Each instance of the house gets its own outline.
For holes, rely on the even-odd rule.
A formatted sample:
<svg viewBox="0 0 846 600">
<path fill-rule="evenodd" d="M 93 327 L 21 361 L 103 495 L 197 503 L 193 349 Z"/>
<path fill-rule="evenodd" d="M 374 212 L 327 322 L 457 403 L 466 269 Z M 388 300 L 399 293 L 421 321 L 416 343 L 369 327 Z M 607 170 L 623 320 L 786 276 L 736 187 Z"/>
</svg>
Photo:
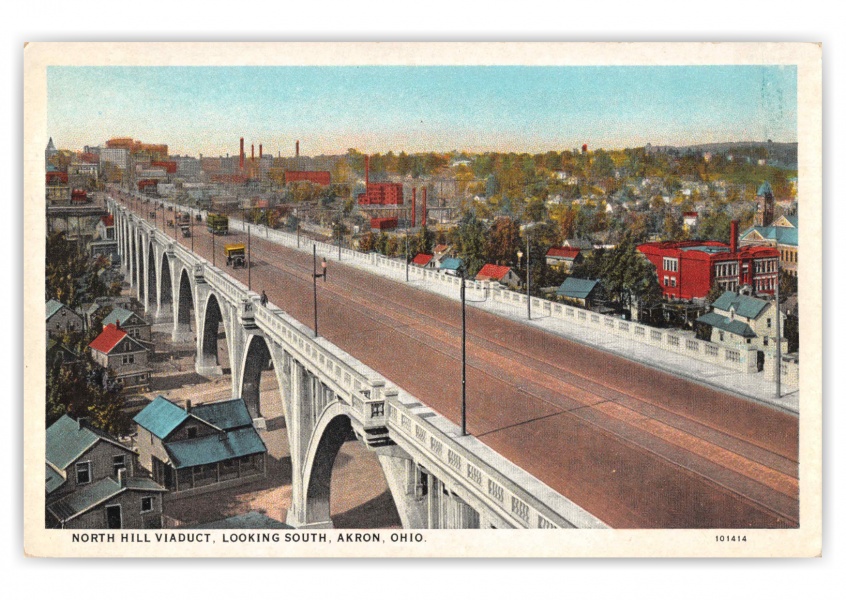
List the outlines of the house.
<svg viewBox="0 0 846 600">
<path fill-rule="evenodd" d="M 418 253 L 411 261 L 413 265 L 423 268 L 429 267 L 432 264 L 434 256 L 429 254 Z"/>
<path fill-rule="evenodd" d="M 575 238 L 565 239 L 562 244 L 562 247 L 579 249 L 584 252 L 589 251 L 593 249 L 593 244 L 588 240 L 579 239 Z"/>
<path fill-rule="evenodd" d="M 438 270 L 450 275 L 457 276 L 459 275 L 459 270 L 463 267 L 463 262 L 458 258 L 447 258 L 443 260 L 438 268 Z"/>
<path fill-rule="evenodd" d="M 129 336 L 138 341 L 148 342 L 152 340 L 151 333 L 151 325 L 145 320 L 132 311 L 122 307 L 115 307 L 102 321 L 104 327 L 107 325 L 113 325 L 117 328 L 126 331 Z"/>
<path fill-rule="evenodd" d="M 97 224 L 96 228 L 99 239 L 104 240 L 115 240 L 115 228 L 113 215 L 106 215 L 101 217 Z"/>
<path fill-rule="evenodd" d="M 244 400 L 238 399 L 199 405 L 193 408 L 189 400 L 184 408 L 159 396 L 133 418 L 138 428 L 136 442 L 139 453 L 139 464 L 152 473 L 153 479 L 176 495 L 185 496 L 239 485 L 265 476 L 267 449 L 256 430 Z"/>
<path fill-rule="evenodd" d="M 546 265 L 561 268 L 569 273 L 575 265 L 580 264 L 584 260 L 580 249 L 570 247 L 558 246 L 556 247 L 551 247 L 546 254 Z"/>
<path fill-rule="evenodd" d="M 154 528 L 161 527 L 162 495 L 166 490 L 148 478 L 134 476 L 136 471 L 136 454 L 132 449 L 109 434 L 91 426 L 84 417 L 77 421 L 65 414 L 47 429 L 45 458 L 46 526 L 53 528 L 81 528 L 92 529 L 115 528 Z"/>
<path fill-rule="evenodd" d="M 556 295 L 562 299 L 577 304 L 589 309 L 594 302 L 600 290 L 600 280 L 584 279 L 572 277 L 568 277 L 557 290 Z"/>
<path fill-rule="evenodd" d="M 496 281 L 501 284 L 510 287 L 519 288 L 521 284 L 521 280 L 510 266 L 504 266 L 489 264 L 485 264 L 475 277 L 475 281 Z"/>
<path fill-rule="evenodd" d="M 55 339 L 50 337 L 47 342 L 46 358 L 46 362 L 48 369 L 58 363 L 61 364 L 66 364 L 78 361 L 79 357 L 77 354 Z"/>
<path fill-rule="evenodd" d="M 78 331 L 82 331 L 84 323 L 83 318 L 77 313 L 59 301 L 51 299 L 46 304 L 46 327 L 48 336 L 54 335 L 57 336 L 69 332 Z"/>
<path fill-rule="evenodd" d="M 113 372 L 118 383 L 129 389 L 143 387 L 147 385 L 151 370 L 148 366 L 148 348 L 132 337 L 124 330 L 113 324 L 104 325 L 103 332 L 88 345 L 91 350 L 92 359 L 97 363 Z"/>
<path fill-rule="evenodd" d="M 726 346 L 739 346 L 763 351 L 766 347 L 772 347 L 777 334 L 776 323 L 776 310 L 774 302 L 740 294 L 732 291 L 726 291 L 711 306 L 712 311 L 699 317 L 697 322 L 712 326 L 711 341 Z M 786 340 L 783 335 L 784 331 L 784 317 L 782 313 L 781 320 L 783 351 L 786 352 Z"/>
<path fill-rule="evenodd" d="M 683 229 L 686 231 L 690 231 L 696 228 L 698 224 L 699 215 L 698 212 L 690 211 L 692 212 L 683 212 Z"/>
<path fill-rule="evenodd" d="M 433 249 L 433 267 L 437 269 L 441 268 L 441 265 L 443 261 L 451 256 L 452 249 L 449 245 L 445 244 L 437 244 Z"/>
</svg>

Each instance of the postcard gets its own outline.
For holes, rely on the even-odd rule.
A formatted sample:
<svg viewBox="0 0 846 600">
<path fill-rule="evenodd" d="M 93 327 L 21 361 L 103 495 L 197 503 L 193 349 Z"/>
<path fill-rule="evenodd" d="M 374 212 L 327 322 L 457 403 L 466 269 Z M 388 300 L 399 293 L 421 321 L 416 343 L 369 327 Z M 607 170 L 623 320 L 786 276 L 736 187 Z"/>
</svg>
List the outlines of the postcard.
<svg viewBox="0 0 846 600">
<path fill-rule="evenodd" d="M 814 557 L 822 553 L 821 46 L 808 43 L 33 43 L 24 48 L 25 384 L 24 551 L 34 557 Z"/>
</svg>

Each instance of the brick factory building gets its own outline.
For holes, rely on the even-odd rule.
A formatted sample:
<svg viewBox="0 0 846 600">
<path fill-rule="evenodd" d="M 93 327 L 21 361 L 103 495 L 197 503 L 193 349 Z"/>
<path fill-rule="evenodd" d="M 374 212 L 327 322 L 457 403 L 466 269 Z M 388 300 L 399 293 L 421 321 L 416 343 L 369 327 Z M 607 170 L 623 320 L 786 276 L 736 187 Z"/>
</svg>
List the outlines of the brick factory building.
<svg viewBox="0 0 846 600">
<path fill-rule="evenodd" d="M 658 281 L 665 298 L 688 300 L 705 298 L 715 283 L 723 291 L 737 291 L 744 286 L 749 286 L 754 294 L 773 294 L 778 273 L 778 250 L 770 247 L 737 247 L 737 222 L 732 222 L 731 245 L 715 241 L 652 242 L 639 245 L 637 249 L 656 266 Z"/>
<path fill-rule="evenodd" d="M 326 186 L 330 185 L 331 181 L 330 171 L 285 171 L 285 183 L 288 184 L 293 182 L 308 181 L 319 185 Z"/>
<path fill-rule="evenodd" d="M 365 156 L 365 185 L 366 191 L 358 195 L 358 205 L 402 205 L 404 200 L 403 195 L 403 185 L 400 183 L 371 183 L 369 180 L 369 156 Z"/>
</svg>

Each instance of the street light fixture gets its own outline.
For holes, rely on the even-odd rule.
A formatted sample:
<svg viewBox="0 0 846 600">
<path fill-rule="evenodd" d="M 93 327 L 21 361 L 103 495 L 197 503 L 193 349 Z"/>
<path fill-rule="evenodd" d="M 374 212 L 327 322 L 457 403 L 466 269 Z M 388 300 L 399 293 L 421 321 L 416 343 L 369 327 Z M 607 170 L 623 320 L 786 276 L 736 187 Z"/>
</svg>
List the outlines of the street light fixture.
<svg viewBox="0 0 846 600">
<path fill-rule="evenodd" d="M 247 248 L 247 257 L 248 279 L 248 289 L 251 289 L 251 229 L 249 223 L 247 226 L 247 235 L 248 239 Z"/>
<path fill-rule="evenodd" d="M 327 262 L 325 258 L 323 258 L 321 263 L 322 273 L 317 273 L 316 244 L 313 244 L 313 291 L 314 313 L 314 330 L 315 338 L 318 337 L 318 323 L 317 300 L 317 278 L 323 278 L 326 282 Z"/>
<path fill-rule="evenodd" d="M 461 280 L 461 287 L 460 294 L 462 310 L 462 340 L 461 344 L 462 364 L 462 373 L 461 378 L 462 382 L 461 403 L 461 436 L 467 436 L 466 413 L 466 290 L 465 270 L 463 266 L 460 268 Z"/>
<path fill-rule="evenodd" d="M 530 231 L 527 226 L 526 231 L 526 286 L 527 302 L 527 319 L 531 321 L 531 282 L 530 259 Z M 517 253 L 518 261 L 522 262 L 523 252 L 518 249 Z"/>
</svg>

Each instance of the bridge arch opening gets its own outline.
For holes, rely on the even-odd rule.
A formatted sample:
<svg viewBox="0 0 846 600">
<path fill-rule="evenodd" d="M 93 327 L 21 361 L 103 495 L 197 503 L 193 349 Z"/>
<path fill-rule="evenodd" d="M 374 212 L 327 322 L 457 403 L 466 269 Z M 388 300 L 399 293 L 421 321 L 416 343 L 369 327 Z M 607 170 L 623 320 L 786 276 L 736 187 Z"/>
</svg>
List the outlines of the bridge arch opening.
<svg viewBox="0 0 846 600">
<path fill-rule="evenodd" d="M 221 309 L 216 295 L 212 293 L 208 298 L 203 325 L 203 340 L 201 349 L 202 364 L 207 367 L 219 367 L 221 373 L 226 374 L 230 373 L 229 356 L 226 329 Z"/>
<path fill-rule="evenodd" d="M 377 455 L 356 437 L 349 417 L 342 413 L 331 419 L 323 430 L 311 465 L 306 494 L 306 522 L 311 523 L 329 523 L 338 528 L 400 528 L 402 524 L 396 505 L 390 491 Z M 343 494 L 333 498 L 331 492 L 332 488 L 345 490 Z"/>
<path fill-rule="evenodd" d="M 194 300 L 189 277 L 187 270 L 183 269 L 180 275 L 180 280 L 178 292 L 178 298 L 177 321 L 180 326 L 188 331 L 192 330 L 191 326 Z"/>
<path fill-rule="evenodd" d="M 147 275 L 148 292 L 147 296 L 151 305 L 154 303 L 158 306 L 157 292 L 157 278 L 155 264 L 156 263 L 154 245 L 153 247 L 152 238 L 148 246 Z"/>
<path fill-rule="evenodd" d="M 170 262 L 166 253 L 163 253 L 162 258 L 161 275 L 160 294 L 159 298 L 160 314 L 165 315 L 167 310 L 171 307 L 173 299 L 172 278 Z"/>
<path fill-rule="evenodd" d="M 241 391 L 241 397 L 245 402 L 253 418 L 266 416 L 267 408 L 275 415 L 281 415 L 284 422 L 284 416 L 279 381 L 276 375 L 274 362 L 267 344 L 263 337 L 256 335 L 250 339 L 245 356 L 242 378 Z"/>
</svg>

